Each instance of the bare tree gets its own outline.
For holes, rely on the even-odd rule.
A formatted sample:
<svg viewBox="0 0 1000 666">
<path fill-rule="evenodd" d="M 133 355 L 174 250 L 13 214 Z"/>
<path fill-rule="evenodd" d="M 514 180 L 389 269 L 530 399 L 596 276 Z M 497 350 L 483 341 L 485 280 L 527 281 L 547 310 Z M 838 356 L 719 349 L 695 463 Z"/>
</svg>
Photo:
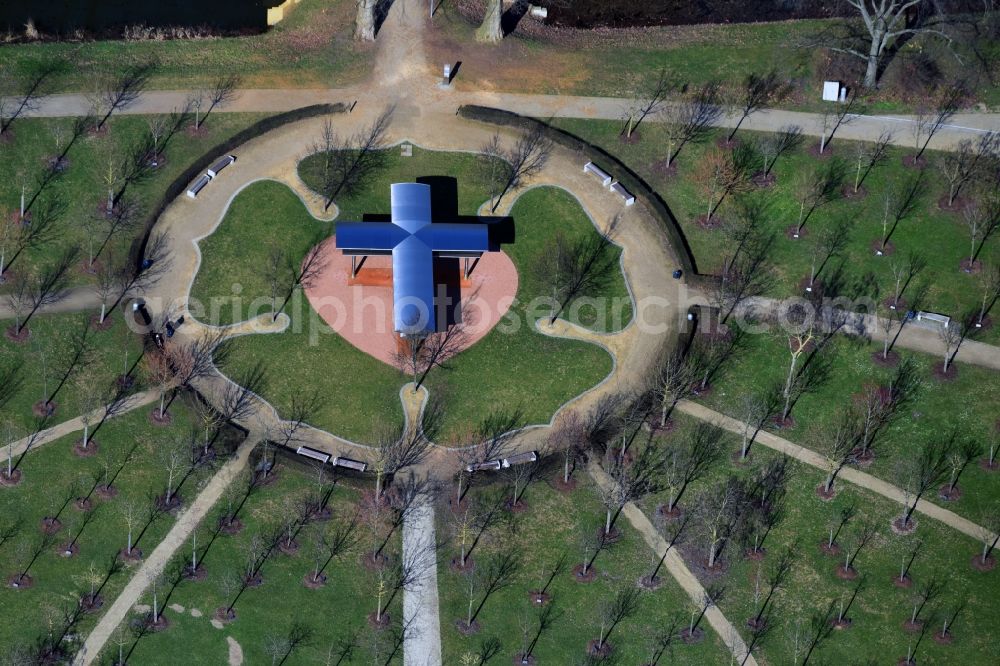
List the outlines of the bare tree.
<svg viewBox="0 0 1000 666">
<path fill-rule="evenodd" d="M 338 195 L 342 193 L 349 194 L 357 189 L 360 184 L 366 181 L 371 174 L 381 166 L 383 159 L 386 133 L 391 122 L 394 108 L 390 106 L 370 124 L 352 137 L 342 138 L 335 136 L 331 145 L 325 137 L 322 146 L 332 145 L 334 150 L 326 151 L 324 158 L 324 171 L 327 176 L 322 185 L 322 193 L 326 197 L 325 210 L 330 207 Z M 324 138 L 327 131 L 324 125 Z M 329 158 L 329 164 L 325 161 Z"/>
<path fill-rule="evenodd" d="M 663 515 L 674 516 L 679 512 L 678 505 L 688 487 L 703 478 L 712 469 L 722 456 L 723 450 L 723 431 L 719 426 L 700 421 L 687 432 L 681 441 L 670 447 L 666 454 L 664 469 L 664 484 L 669 492 L 667 502 L 662 511 Z"/>
<path fill-rule="evenodd" d="M 503 0 L 487 0 L 485 8 L 485 12 L 483 20 L 481 24 L 477 29 L 475 35 L 477 41 L 495 44 L 500 42 L 504 36 L 502 26 L 503 4 Z"/>
<path fill-rule="evenodd" d="M 848 246 L 855 220 L 845 217 L 840 217 L 820 229 L 815 241 L 811 255 L 809 281 L 806 288 L 807 293 L 813 291 L 817 280 L 830 261 L 832 259 L 841 255 Z"/>
<path fill-rule="evenodd" d="M 929 440 L 922 445 L 915 455 L 899 462 L 897 472 L 900 486 L 906 495 L 903 514 L 893 523 L 902 531 L 913 529 L 911 517 L 922 497 L 933 487 L 938 486 L 947 475 L 949 467 L 949 458 L 954 448 L 955 435 L 953 433 L 950 439 L 940 442 Z"/>
<path fill-rule="evenodd" d="M 959 322 L 949 321 L 941 326 L 938 332 L 939 338 L 943 347 L 943 359 L 941 368 L 941 372 L 946 376 L 951 368 L 952 362 L 964 337 L 963 332 L 963 327 Z"/>
<path fill-rule="evenodd" d="M 805 652 L 802 661 L 800 662 L 801 666 L 806 666 L 815 650 L 829 638 L 834 629 L 834 625 L 831 621 L 834 611 L 836 600 L 832 600 L 824 611 L 817 610 L 810 616 L 809 627 L 810 632 L 807 644 L 805 646 Z"/>
<path fill-rule="evenodd" d="M 821 120 L 821 136 L 819 146 L 819 154 L 824 154 L 837 131 L 841 127 L 850 123 L 863 111 L 858 100 L 857 92 L 852 90 L 845 103 L 838 104 L 835 108 L 824 113 Z"/>
<path fill-rule="evenodd" d="M 199 94 L 208 102 L 208 106 L 203 115 L 195 121 L 195 129 L 200 129 L 212 111 L 216 108 L 221 108 L 232 102 L 238 95 L 238 89 L 242 80 L 239 74 L 223 74 L 216 78 L 211 87 Z"/>
<path fill-rule="evenodd" d="M 994 132 L 989 132 L 984 134 L 975 142 L 970 139 L 965 139 L 959 142 L 954 150 L 945 152 L 937 161 L 938 169 L 948 183 L 947 207 L 952 207 L 964 187 L 979 178 L 987 164 L 996 160 L 1000 151 L 1000 133 Z"/>
<path fill-rule="evenodd" d="M 492 199 L 491 211 L 495 213 L 506 194 L 540 172 L 548 161 L 552 148 L 552 143 L 546 133 L 546 126 L 542 123 L 535 123 L 529 131 L 521 135 L 513 146 L 505 147 L 496 139 L 482 149 L 488 158 L 500 159 L 501 170 L 497 182 L 497 187 L 492 188 L 495 194 Z"/>
<path fill-rule="evenodd" d="M 264 652 L 272 658 L 271 666 L 278 666 L 285 663 L 293 654 L 311 643 L 313 636 L 313 630 L 300 619 L 294 619 L 286 632 L 281 634 L 271 633 L 265 637 Z"/>
<path fill-rule="evenodd" d="M 982 328 L 985 324 L 990 312 L 997 301 L 1000 300 L 1000 263 L 983 267 L 979 278 L 982 291 L 982 295 L 977 315 L 974 324 L 976 328 Z"/>
<path fill-rule="evenodd" d="M 707 202 L 704 224 L 709 225 L 713 224 L 713 216 L 727 197 L 747 191 L 750 187 L 750 178 L 755 171 L 756 156 L 751 145 L 741 145 L 728 152 L 716 148 L 710 151 L 699 164 L 697 179 Z"/>
<path fill-rule="evenodd" d="M 892 131 L 884 130 L 876 140 L 871 142 L 861 141 L 857 143 L 856 164 L 853 192 L 857 194 L 867 178 L 874 169 L 885 162 L 888 155 L 888 150 L 893 138 Z"/>
<path fill-rule="evenodd" d="M 30 320 L 40 309 L 51 306 L 64 298 L 70 277 L 70 272 L 76 261 L 78 251 L 75 246 L 71 246 L 62 252 L 55 261 L 43 267 L 38 274 L 25 277 L 19 276 L 17 281 L 23 281 L 26 286 L 23 292 L 15 283 L 15 288 L 11 295 L 12 299 L 20 300 L 25 295 L 27 304 L 26 313 L 23 317 L 17 319 L 14 330 L 16 334 L 21 334 L 26 328 Z M 18 306 L 12 302 L 12 309 L 18 310 Z"/>
<path fill-rule="evenodd" d="M 271 321 L 276 321 L 279 315 L 284 311 L 297 289 L 307 289 L 313 286 L 326 269 L 328 260 L 322 245 L 317 237 L 317 242 L 309 249 L 300 264 L 295 264 L 293 259 L 289 257 L 284 284 L 284 298 L 278 309 L 273 312 Z"/>
<path fill-rule="evenodd" d="M 733 533 L 741 514 L 741 505 L 744 501 L 745 490 L 740 482 L 734 477 L 718 481 L 699 495 L 695 503 L 695 518 L 707 550 L 704 562 L 709 569 L 718 568 L 718 560 Z"/>
<path fill-rule="evenodd" d="M 883 196 L 882 235 L 880 242 L 880 247 L 876 254 L 881 255 L 886 252 L 886 247 L 900 222 L 911 217 L 919 207 L 924 193 L 924 170 L 918 170 L 916 174 L 903 183 L 891 185 L 886 189 Z"/>
<path fill-rule="evenodd" d="M 600 496 L 606 510 L 606 515 L 603 530 L 606 535 L 613 535 L 615 523 L 626 505 L 663 489 L 663 478 L 664 458 L 663 453 L 655 443 L 650 442 L 643 447 L 630 465 L 619 456 L 614 456 L 608 466 L 608 472 L 612 482 L 600 489 Z"/>
<path fill-rule="evenodd" d="M 760 591 L 760 573 L 758 569 L 754 598 L 754 606 L 755 612 L 753 616 L 747 620 L 747 625 L 753 628 L 767 623 L 767 614 L 771 607 L 774 596 L 786 583 L 797 555 L 797 544 L 793 543 L 785 549 L 771 567 L 766 578 L 767 591 Z"/>
<path fill-rule="evenodd" d="M 421 387 L 429 374 L 434 368 L 446 367 L 448 362 L 470 344 L 464 320 L 450 325 L 444 331 L 436 331 L 420 336 L 408 336 L 402 340 L 393 356 L 393 363 L 411 378 L 414 392 Z"/>
<path fill-rule="evenodd" d="M 991 553 L 1000 541 L 1000 505 L 995 502 L 982 509 L 979 520 L 978 536 L 983 545 L 981 552 L 976 558 L 980 567 L 984 568 L 989 565 L 992 557 Z"/>
<path fill-rule="evenodd" d="M 864 87 L 872 89 L 876 87 L 887 57 L 896 52 L 903 41 L 915 35 L 926 34 L 941 37 L 950 43 L 951 38 L 944 30 L 943 16 L 937 15 L 938 4 L 924 0 L 846 0 L 847 4 L 855 10 L 862 23 L 863 32 L 854 30 L 852 26 L 846 26 L 846 34 L 833 45 L 828 46 L 832 50 L 853 56 L 865 62 Z"/>
<path fill-rule="evenodd" d="M 945 126 L 958 110 L 968 94 L 968 90 L 964 81 L 955 81 L 944 87 L 936 96 L 930 109 L 920 110 L 913 128 L 916 152 L 912 157 L 913 164 L 918 165 L 921 158 L 934 136 Z"/>
<path fill-rule="evenodd" d="M 6 219 L 2 222 L 3 226 L 0 232 L 0 277 L 4 275 L 25 251 L 34 251 L 49 244 L 60 236 L 62 232 L 59 222 L 66 209 L 66 202 L 59 196 L 49 196 L 33 212 L 30 218 L 30 223 L 25 223 L 24 211 L 17 220 Z M 7 256 L 6 264 L 1 260 Z"/>
<path fill-rule="evenodd" d="M 634 615 L 638 611 L 639 605 L 640 590 L 632 586 L 618 588 L 611 600 L 606 601 L 600 608 L 601 630 L 598 638 L 592 649 L 594 653 L 601 654 L 606 651 L 606 644 L 615 628 L 622 622 Z"/>
<path fill-rule="evenodd" d="M 737 106 L 740 112 L 740 117 L 727 138 L 727 142 L 731 143 L 743 122 L 752 114 L 774 102 L 780 102 L 787 92 L 788 87 L 774 68 L 765 74 L 761 75 L 751 72 L 745 78 L 739 93 L 739 98 Z"/>
<path fill-rule="evenodd" d="M 838 160 L 832 160 L 824 165 L 802 175 L 796 183 L 796 198 L 799 205 L 798 217 L 792 234 L 793 238 L 798 238 L 809 219 L 816 211 L 835 200 L 839 197 L 844 173 L 843 163 Z"/>
<path fill-rule="evenodd" d="M 94 107 L 101 115 L 95 126 L 95 130 L 101 130 L 113 113 L 122 111 L 133 105 L 140 98 L 156 68 L 156 64 L 150 61 L 128 65 L 120 72 L 108 75 L 101 85 L 99 91 L 94 98 Z"/>
<path fill-rule="evenodd" d="M 662 112 L 662 119 L 666 143 L 666 166 L 670 167 L 684 146 L 690 143 L 699 143 L 705 140 L 722 113 L 719 105 L 721 100 L 720 87 L 718 81 L 708 81 L 695 89 L 683 100 L 666 106 Z"/>
<path fill-rule="evenodd" d="M 782 126 L 777 132 L 769 132 L 761 134 L 756 142 L 757 150 L 761 156 L 762 163 L 761 176 L 766 178 L 770 175 L 774 165 L 779 158 L 786 153 L 798 147 L 802 141 L 802 134 L 800 126 Z"/>
<path fill-rule="evenodd" d="M 10 87 L 0 84 L 0 136 L 5 135 L 16 120 L 26 113 L 36 111 L 43 99 L 49 95 L 60 74 L 66 69 L 67 63 L 59 59 L 46 59 L 27 63 L 20 75 L 11 81 Z"/>
<path fill-rule="evenodd" d="M 553 305 L 549 318 L 549 325 L 553 324 L 566 307 L 578 297 L 601 294 L 614 277 L 618 264 L 613 238 L 617 229 L 618 217 L 610 221 L 605 231 L 598 233 L 590 233 L 572 240 L 561 233 L 554 235 L 540 253 L 535 265 L 539 281 L 551 289 Z"/>
<path fill-rule="evenodd" d="M 513 409 L 503 406 L 499 406 L 489 412 L 472 432 L 461 443 L 466 445 L 460 448 L 458 455 L 462 466 L 457 475 L 457 487 L 454 502 L 456 506 L 460 505 L 468 488 L 462 485 L 465 478 L 475 473 L 480 464 L 500 460 L 508 455 L 511 442 L 517 432 L 524 424 L 523 413 L 518 409 Z"/>
<path fill-rule="evenodd" d="M 164 233 L 157 233 L 149 238 L 144 249 L 143 258 L 138 265 L 133 264 L 126 254 L 108 258 L 108 266 L 113 275 L 113 288 L 108 296 L 114 298 L 106 309 L 105 316 L 110 315 L 125 299 L 137 297 L 156 284 L 171 269 L 169 239 Z"/>
<path fill-rule="evenodd" d="M 653 116 L 659 113 L 665 102 L 667 97 L 675 86 L 673 78 L 664 67 L 659 72 L 655 80 L 650 80 L 647 88 L 631 107 L 626 110 L 626 122 L 620 134 L 631 140 L 633 133 L 647 117 Z"/>
<path fill-rule="evenodd" d="M 941 498 L 956 499 L 959 493 L 958 483 L 961 476 L 971 462 L 983 454 L 983 448 L 979 441 L 973 437 L 967 435 L 959 441 L 948 457 L 949 469 L 948 481 L 939 494 Z"/>
<path fill-rule="evenodd" d="M 963 219 L 969 231 L 970 237 L 970 253 L 968 259 L 962 262 L 962 269 L 968 273 L 974 272 L 978 258 L 987 242 L 1000 227 L 1000 191 L 980 198 L 969 203 L 963 208 Z"/>
<path fill-rule="evenodd" d="M 491 596 L 512 584 L 520 569 L 521 563 L 518 555 L 511 548 L 505 548 L 492 557 L 481 569 L 481 573 L 471 578 L 479 580 L 473 589 L 479 588 L 480 594 L 471 596 L 466 617 L 463 621 L 464 627 L 471 628 L 475 626 L 476 619 Z M 474 601 L 477 596 L 481 596 L 480 602 L 476 606 Z"/>
<path fill-rule="evenodd" d="M 827 475 L 821 487 L 823 496 L 827 498 L 832 497 L 834 492 L 834 483 L 841 470 L 853 460 L 854 447 L 859 436 L 859 420 L 857 412 L 852 409 L 846 409 L 841 412 L 839 417 L 834 425 L 817 431 L 813 438 L 822 452 L 827 466 Z"/>
</svg>

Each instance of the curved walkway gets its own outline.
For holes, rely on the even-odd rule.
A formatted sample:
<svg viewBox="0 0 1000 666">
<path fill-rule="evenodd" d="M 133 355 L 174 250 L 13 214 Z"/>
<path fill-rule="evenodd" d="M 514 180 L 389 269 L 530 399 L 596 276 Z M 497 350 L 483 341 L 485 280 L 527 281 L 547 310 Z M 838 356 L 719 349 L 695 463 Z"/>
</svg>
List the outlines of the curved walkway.
<svg viewBox="0 0 1000 666">
<path fill-rule="evenodd" d="M 134 607 L 149 586 L 149 580 L 164 569 L 178 549 L 184 546 L 190 536 L 221 496 L 230 483 L 235 479 L 248 463 L 250 453 L 260 440 L 260 436 L 251 434 L 241 444 L 232 458 L 216 473 L 186 510 L 181 514 L 168 533 L 133 574 L 127 585 L 100 619 L 89 635 L 73 662 L 75 666 L 88 666 L 95 663 L 116 628 L 126 617 L 130 609 Z"/>
<path fill-rule="evenodd" d="M 991 539 L 996 537 L 983 527 L 931 502 L 922 499 L 917 502 L 916 511 L 940 522 L 976 540 L 984 539 L 988 534 Z M 760 430 L 755 441 L 762 445 L 785 454 L 798 461 L 825 471 L 828 466 L 825 457 L 814 451 L 805 448 L 765 430 Z M 837 478 L 851 483 L 901 504 L 906 505 L 909 500 L 905 492 L 896 486 L 876 477 L 852 467 L 845 467 L 840 472 Z M 700 404 L 683 399 L 677 406 L 677 410 L 701 420 L 715 424 L 733 433 L 740 434 L 744 433 L 744 423 Z"/>
</svg>

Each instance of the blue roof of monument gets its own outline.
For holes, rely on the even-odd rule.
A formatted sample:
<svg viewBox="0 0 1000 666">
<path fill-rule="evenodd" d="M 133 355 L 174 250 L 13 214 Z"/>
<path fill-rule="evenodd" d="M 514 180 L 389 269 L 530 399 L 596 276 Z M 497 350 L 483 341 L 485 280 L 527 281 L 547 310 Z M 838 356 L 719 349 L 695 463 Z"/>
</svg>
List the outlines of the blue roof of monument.
<svg viewBox="0 0 1000 666">
<path fill-rule="evenodd" d="M 431 215 L 431 189 L 429 185 L 417 183 L 391 184 L 391 222 L 343 222 L 336 226 L 336 247 L 347 253 L 392 254 L 394 317 L 394 330 L 404 336 L 422 336 L 437 330 L 434 302 L 433 256 L 477 255 L 489 249 L 489 236 L 487 224 L 433 223 Z"/>
</svg>

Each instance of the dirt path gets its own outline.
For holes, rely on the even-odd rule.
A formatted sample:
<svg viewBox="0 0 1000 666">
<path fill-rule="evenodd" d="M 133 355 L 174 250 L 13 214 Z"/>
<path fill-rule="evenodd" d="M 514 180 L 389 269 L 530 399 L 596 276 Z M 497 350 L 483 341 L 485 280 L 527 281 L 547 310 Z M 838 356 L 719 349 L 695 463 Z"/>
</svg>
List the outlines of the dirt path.
<svg viewBox="0 0 1000 666">
<path fill-rule="evenodd" d="M 757 666 L 757 662 L 753 654 L 747 654 L 747 646 L 734 626 L 725 616 L 718 607 L 713 605 L 706 611 L 705 618 L 731 652 L 736 662 L 751 666 Z M 705 596 L 705 589 L 686 565 L 676 550 L 670 550 L 664 562 L 665 568 L 696 605 L 702 604 Z M 657 555 L 661 558 L 668 545 L 646 516 L 632 501 L 624 506 L 623 513 L 629 522 L 640 534 Z M 600 488 L 609 488 L 614 483 L 612 479 L 598 464 L 591 462 L 587 469 Z"/>
<path fill-rule="evenodd" d="M 115 629 L 126 617 L 129 611 L 138 601 L 148 586 L 149 574 L 162 571 L 176 552 L 187 543 L 188 538 L 218 500 L 226 488 L 247 465 L 250 453 L 260 439 L 259 435 L 251 434 L 239 447 L 233 457 L 211 479 L 187 509 L 183 512 L 165 537 L 135 571 L 126 586 L 101 618 L 90 634 L 74 661 L 75 666 L 87 666 L 96 662 Z"/>
<path fill-rule="evenodd" d="M 826 459 L 820 454 L 769 432 L 763 430 L 757 436 L 756 443 L 783 453 L 801 462 L 826 472 L 827 466 Z M 846 467 L 838 474 L 838 480 L 849 482 L 904 505 L 909 501 L 904 490 L 883 480 L 852 467 Z M 922 499 L 917 503 L 916 511 L 940 522 L 978 541 L 984 534 L 989 534 L 988 530 L 951 511 Z M 683 400 L 677 404 L 678 411 L 708 422 L 716 424 L 730 432 L 741 434 L 744 430 L 744 424 L 738 420 L 694 402 Z"/>
</svg>

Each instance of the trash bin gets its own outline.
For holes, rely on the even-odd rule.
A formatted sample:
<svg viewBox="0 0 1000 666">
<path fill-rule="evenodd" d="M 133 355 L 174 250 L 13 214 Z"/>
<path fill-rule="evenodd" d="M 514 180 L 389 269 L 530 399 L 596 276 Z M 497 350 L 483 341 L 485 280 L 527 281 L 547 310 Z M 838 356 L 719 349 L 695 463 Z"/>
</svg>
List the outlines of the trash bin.
<svg viewBox="0 0 1000 666">
<path fill-rule="evenodd" d="M 680 279 L 682 276 L 682 271 L 681 269 L 677 269 L 673 271 L 672 276 L 675 279 Z"/>
</svg>

